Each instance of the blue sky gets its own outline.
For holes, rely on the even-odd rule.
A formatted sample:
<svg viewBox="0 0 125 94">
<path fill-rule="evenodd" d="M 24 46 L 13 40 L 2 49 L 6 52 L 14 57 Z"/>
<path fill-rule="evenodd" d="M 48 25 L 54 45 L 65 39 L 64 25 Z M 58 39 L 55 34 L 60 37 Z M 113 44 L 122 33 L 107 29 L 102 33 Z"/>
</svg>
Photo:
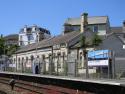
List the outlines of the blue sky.
<svg viewBox="0 0 125 94">
<path fill-rule="evenodd" d="M 123 21 L 124 19 L 125 21 L 125 11 L 124 13 L 125 5 L 125 0 L 0 0 L 0 34 L 6 35 L 14 33 L 18 33 L 20 29 L 21 28 L 25 25 L 29 25 L 30 26 L 34 24 L 38 25 L 42 27 L 46 28 L 51 31 L 52 35 L 57 35 L 61 33 L 63 29 L 63 24 L 65 20 L 69 17 L 78 17 L 84 12 L 88 12 L 89 16 L 109 16 L 111 26 L 121 26 Z"/>
</svg>

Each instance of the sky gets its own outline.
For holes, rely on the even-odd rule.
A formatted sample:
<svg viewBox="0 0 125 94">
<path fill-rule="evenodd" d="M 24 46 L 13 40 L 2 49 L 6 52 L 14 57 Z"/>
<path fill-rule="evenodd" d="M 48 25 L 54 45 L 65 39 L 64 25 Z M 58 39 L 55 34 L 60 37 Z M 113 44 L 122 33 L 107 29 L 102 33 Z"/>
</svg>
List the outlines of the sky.
<svg viewBox="0 0 125 94">
<path fill-rule="evenodd" d="M 5 36 L 9 34 L 18 34 L 21 28 L 22 28 L 26 25 L 31 26 L 34 24 L 42 27 L 48 29 L 51 33 L 53 35 L 59 35 L 63 30 L 63 25 L 66 19 L 72 17 L 72 18 L 76 17 L 80 17 L 81 14 L 85 12 L 87 12 L 89 16 L 109 16 L 110 24 L 112 26 L 122 26 L 123 19 L 124 21 L 125 19 L 125 11 L 124 13 L 125 7 L 125 0 L 0 0 L 0 34 L 2 34 Z"/>
</svg>

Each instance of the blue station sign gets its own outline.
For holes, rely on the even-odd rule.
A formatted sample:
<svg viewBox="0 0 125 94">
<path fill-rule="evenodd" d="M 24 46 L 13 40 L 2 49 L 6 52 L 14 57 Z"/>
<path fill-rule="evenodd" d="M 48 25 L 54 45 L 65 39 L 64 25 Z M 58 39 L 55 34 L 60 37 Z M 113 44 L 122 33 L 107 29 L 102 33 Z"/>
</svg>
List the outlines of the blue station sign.
<svg viewBox="0 0 125 94">
<path fill-rule="evenodd" d="M 107 59 L 111 57 L 110 52 L 112 51 L 108 50 L 97 50 L 95 51 L 89 51 L 88 54 L 88 59 L 93 59 L 91 60 L 96 59 L 94 60 L 99 59 L 101 60 L 102 59 Z"/>
</svg>

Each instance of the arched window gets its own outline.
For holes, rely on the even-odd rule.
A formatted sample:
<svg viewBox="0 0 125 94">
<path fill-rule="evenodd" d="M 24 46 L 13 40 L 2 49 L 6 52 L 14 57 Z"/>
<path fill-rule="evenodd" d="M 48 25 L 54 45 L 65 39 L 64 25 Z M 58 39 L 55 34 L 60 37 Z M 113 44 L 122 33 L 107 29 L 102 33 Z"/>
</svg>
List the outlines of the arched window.
<svg viewBox="0 0 125 94">
<path fill-rule="evenodd" d="M 31 61 L 35 60 L 34 59 L 34 56 L 32 54 L 31 56 Z"/>
<path fill-rule="evenodd" d="M 22 57 L 22 63 L 24 63 L 24 57 Z"/>
<path fill-rule="evenodd" d="M 39 55 L 37 55 L 37 58 L 39 58 Z"/>
<path fill-rule="evenodd" d="M 61 53 L 59 51 L 57 54 L 57 62 L 58 66 L 57 64 L 58 68 L 61 68 Z"/>
<path fill-rule="evenodd" d="M 16 59 L 14 57 L 14 63 L 16 63 Z"/>
<path fill-rule="evenodd" d="M 45 61 L 45 55 L 42 55 L 42 61 Z"/>
<path fill-rule="evenodd" d="M 24 57 L 22 57 L 22 72 L 24 72 Z"/>
<path fill-rule="evenodd" d="M 79 59 L 78 68 L 82 68 L 82 64 L 83 60 L 82 62 L 83 57 L 82 54 L 84 53 L 80 52 L 79 57 Z"/>
<path fill-rule="evenodd" d="M 28 61 L 28 57 L 26 57 L 26 64 Z"/>
<path fill-rule="evenodd" d="M 64 63 L 65 56 L 65 52 L 62 53 L 63 57 L 63 61 Z"/>
<path fill-rule="evenodd" d="M 18 59 L 18 67 L 20 70 L 21 67 L 20 56 Z"/>
<path fill-rule="evenodd" d="M 49 62 L 51 62 L 52 58 L 52 54 L 49 54 Z"/>
<path fill-rule="evenodd" d="M 81 62 L 82 60 L 82 52 L 80 52 L 80 58 L 79 58 Z"/>
<path fill-rule="evenodd" d="M 20 58 L 18 58 L 19 63 L 20 62 Z"/>
<path fill-rule="evenodd" d="M 62 53 L 64 57 L 66 55 L 64 51 L 63 53 Z"/>
<path fill-rule="evenodd" d="M 62 54 L 59 52 L 56 54 L 59 56 Z"/>
</svg>

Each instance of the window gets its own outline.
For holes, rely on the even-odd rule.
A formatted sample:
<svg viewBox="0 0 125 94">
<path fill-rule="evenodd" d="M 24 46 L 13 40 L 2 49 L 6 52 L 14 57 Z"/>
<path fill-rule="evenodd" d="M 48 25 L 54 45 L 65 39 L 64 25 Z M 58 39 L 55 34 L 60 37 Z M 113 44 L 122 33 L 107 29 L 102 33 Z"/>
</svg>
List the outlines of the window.
<svg viewBox="0 0 125 94">
<path fill-rule="evenodd" d="M 65 59 L 65 52 L 61 53 L 63 54 L 63 63 Z"/>
<path fill-rule="evenodd" d="M 62 54 L 59 52 L 56 54 L 59 56 Z"/>
<path fill-rule="evenodd" d="M 24 63 L 24 57 L 22 57 L 22 61 L 21 64 L 22 62 L 21 68 L 22 66 L 22 72 L 24 72 L 24 71 L 25 65 L 24 67 L 25 63 L 24 65 L 25 61 Z"/>
<path fill-rule="evenodd" d="M 62 47 L 66 47 L 66 43 L 61 43 L 60 46 Z"/>
<path fill-rule="evenodd" d="M 98 26 L 94 26 L 93 28 L 93 32 L 98 32 Z"/>
<path fill-rule="evenodd" d="M 123 45 L 123 49 L 125 49 L 125 45 Z"/>
<path fill-rule="evenodd" d="M 33 37 L 30 33 L 28 36 L 27 34 L 28 41 L 33 40 Z"/>
<path fill-rule="evenodd" d="M 28 44 L 30 44 L 30 41 L 28 41 Z"/>
<path fill-rule="evenodd" d="M 82 52 L 80 52 L 80 58 L 79 58 L 81 62 L 82 60 Z"/>
<path fill-rule="evenodd" d="M 65 56 L 65 52 L 63 52 L 63 56 Z"/>
<path fill-rule="evenodd" d="M 34 59 L 34 56 L 33 55 L 29 56 L 31 57 L 31 61 L 35 60 Z"/>
<path fill-rule="evenodd" d="M 20 41 L 20 45 L 23 45 L 23 41 Z"/>
<path fill-rule="evenodd" d="M 16 59 L 14 57 L 14 63 L 16 63 Z"/>
<path fill-rule="evenodd" d="M 22 40 L 22 36 L 20 36 L 20 40 Z"/>
<path fill-rule="evenodd" d="M 18 67 L 20 70 L 21 66 L 20 57 L 19 59 L 18 57 Z"/>
<path fill-rule="evenodd" d="M 36 30 L 38 29 L 34 28 L 36 32 Z"/>
<path fill-rule="evenodd" d="M 57 57 L 56 56 L 56 53 L 53 53 L 53 58 Z"/>
<path fill-rule="evenodd" d="M 78 66 L 79 69 L 82 68 L 82 52 L 80 52 L 80 54 Z"/>
<path fill-rule="evenodd" d="M 45 55 L 42 55 L 42 61 L 45 61 Z"/>
<path fill-rule="evenodd" d="M 36 36 L 36 40 L 34 41 L 38 42 L 39 41 L 39 37 L 37 33 Z"/>
<path fill-rule="evenodd" d="M 37 58 L 39 58 L 39 55 L 37 55 Z"/>
<path fill-rule="evenodd" d="M 28 57 L 26 57 L 26 64 L 28 61 Z"/>
</svg>

